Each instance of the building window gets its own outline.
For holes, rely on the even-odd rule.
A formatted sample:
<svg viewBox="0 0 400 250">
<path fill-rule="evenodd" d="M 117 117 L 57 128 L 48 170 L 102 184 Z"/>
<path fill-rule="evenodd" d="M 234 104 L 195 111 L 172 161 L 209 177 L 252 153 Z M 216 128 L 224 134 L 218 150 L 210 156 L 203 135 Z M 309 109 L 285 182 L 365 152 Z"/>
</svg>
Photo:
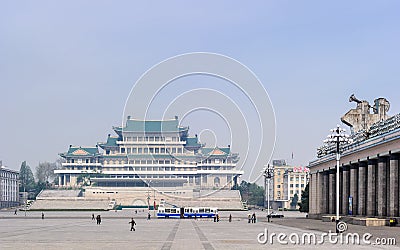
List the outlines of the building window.
<svg viewBox="0 0 400 250">
<path fill-rule="evenodd" d="M 215 177 L 214 180 L 214 184 L 215 186 L 219 186 L 220 184 L 220 178 L 219 177 Z"/>
<path fill-rule="evenodd" d="M 290 184 L 290 187 L 293 188 L 293 184 Z"/>
<path fill-rule="evenodd" d="M 124 154 L 125 152 L 125 148 L 121 148 L 121 153 Z"/>
<path fill-rule="evenodd" d="M 277 185 L 277 188 L 280 188 L 281 186 L 282 185 Z"/>
</svg>

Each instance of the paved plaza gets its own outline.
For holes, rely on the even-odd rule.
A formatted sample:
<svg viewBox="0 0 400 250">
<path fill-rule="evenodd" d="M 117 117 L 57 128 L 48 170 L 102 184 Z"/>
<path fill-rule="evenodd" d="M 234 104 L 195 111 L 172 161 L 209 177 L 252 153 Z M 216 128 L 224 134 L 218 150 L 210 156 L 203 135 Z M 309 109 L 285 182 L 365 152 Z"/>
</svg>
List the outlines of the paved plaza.
<svg viewBox="0 0 400 250">
<path fill-rule="evenodd" d="M 306 219 L 299 213 L 286 212 L 284 219 L 274 219 L 272 223 L 266 223 L 265 212 L 257 211 L 258 222 L 254 224 L 247 221 L 247 214 L 253 211 L 243 212 L 221 212 L 221 221 L 217 223 L 210 219 L 200 219 L 196 220 L 184 219 L 156 219 L 146 220 L 147 211 L 141 210 L 136 214 L 133 209 L 115 212 L 108 211 L 94 212 L 95 215 L 102 214 L 102 224 L 96 226 L 96 222 L 91 220 L 92 212 L 44 212 L 45 218 L 41 220 L 41 212 L 28 212 L 26 217 L 21 210 L 15 216 L 13 211 L 0 211 L 0 249 L 129 249 L 257 249 L 292 249 L 307 248 L 330 249 L 334 248 L 387 249 L 397 248 L 397 246 L 374 246 L 365 244 L 355 245 L 332 244 L 328 242 L 321 245 L 309 245 L 279 244 L 275 236 L 274 243 L 260 244 L 257 239 L 258 235 L 268 230 L 269 235 L 273 233 L 290 235 L 292 233 L 302 234 L 311 232 L 318 236 L 330 230 L 334 230 L 334 223 Z M 400 227 L 392 228 L 387 227 L 371 228 L 349 225 L 349 231 L 362 233 L 369 232 L 375 236 L 383 237 L 396 236 L 400 235 Z M 136 218 L 136 231 L 130 231 L 130 217 Z M 230 213 L 233 217 L 232 223 L 227 220 Z"/>
</svg>

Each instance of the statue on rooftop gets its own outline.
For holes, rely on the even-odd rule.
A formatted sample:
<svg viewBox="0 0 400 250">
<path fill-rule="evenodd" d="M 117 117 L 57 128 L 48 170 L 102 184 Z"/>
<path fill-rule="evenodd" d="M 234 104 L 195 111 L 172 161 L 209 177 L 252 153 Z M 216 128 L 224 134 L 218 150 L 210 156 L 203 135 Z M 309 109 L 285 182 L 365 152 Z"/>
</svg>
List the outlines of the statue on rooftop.
<svg viewBox="0 0 400 250">
<path fill-rule="evenodd" d="M 374 106 L 372 106 L 365 100 L 360 100 L 356 98 L 354 94 L 352 94 L 349 99 L 349 102 L 356 102 L 357 104 L 356 108 L 349 111 L 343 116 L 342 115 L 341 121 L 347 125 L 350 126 L 352 133 L 356 133 L 362 130 L 368 132 L 372 124 L 373 124 L 379 121 L 383 121 L 388 119 L 389 117 L 387 113 L 390 107 L 390 104 L 387 99 L 383 98 L 378 98 L 374 100 Z M 371 114 L 371 108 L 373 112 Z"/>
</svg>

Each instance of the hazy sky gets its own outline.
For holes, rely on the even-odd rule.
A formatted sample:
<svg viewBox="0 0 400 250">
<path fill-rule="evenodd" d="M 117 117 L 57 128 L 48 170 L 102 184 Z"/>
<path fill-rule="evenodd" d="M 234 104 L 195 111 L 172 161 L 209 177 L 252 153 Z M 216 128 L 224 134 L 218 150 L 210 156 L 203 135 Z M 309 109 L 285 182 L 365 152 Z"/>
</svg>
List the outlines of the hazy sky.
<svg viewBox="0 0 400 250">
<path fill-rule="evenodd" d="M 174 1 L 147 1 L 135 4 L 131 1 L 1 1 L 0 6 L 0 158 L 10 169 L 19 169 L 23 159 L 33 168 L 41 161 L 54 161 L 60 152 L 66 151 L 69 145 L 92 145 L 105 140 L 109 133 L 113 134 L 112 126 L 120 126 L 125 102 L 134 83 L 146 70 L 163 60 L 179 54 L 200 51 L 224 54 L 239 61 L 248 67 L 257 75 L 267 91 L 275 110 L 277 132 L 274 159 L 287 159 L 291 164 L 305 165 L 316 156 L 316 150 L 331 128 L 340 122 L 340 117 L 356 104 L 347 102 L 352 92 L 359 98 L 371 102 L 378 97 L 386 97 L 391 104 L 389 115 L 400 113 L 399 87 L 400 79 L 399 61 L 400 55 L 400 1 L 264 1 L 241 4 L 230 1 L 203 1 L 197 4 Z M 185 125 L 190 125 L 192 135 L 209 126 L 194 116 L 185 118 Z M 200 86 L 210 84 L 216 79 L 185 79 Z M 220 142 L 225 146 L 229 143 L 229 138 L 221 138 Z M 175 98 L 174 91 L 169 91 L 169 98 Z"/>
</svg>

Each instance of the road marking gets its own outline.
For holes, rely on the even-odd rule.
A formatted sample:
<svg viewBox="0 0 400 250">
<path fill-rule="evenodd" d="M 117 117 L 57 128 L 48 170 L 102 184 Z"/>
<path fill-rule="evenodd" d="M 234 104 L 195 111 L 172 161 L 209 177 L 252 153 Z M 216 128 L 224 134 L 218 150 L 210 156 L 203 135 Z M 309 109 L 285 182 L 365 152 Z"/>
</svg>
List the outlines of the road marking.
<svg viewBox="0 0 400 250">
<path fill-rule="evenodd" d="M 192 221 L 193 227 L 194 227 L 205 250 L 214 250 L 214 248 L 208 240 L 204 234 L 195 222 L 196 221 Z"/>
<path fill-rule="evenodd" d="M 180 220 L 178 220 L 178 221 L 174 226 L 172 229 L 172 230 L 168 236 L 165 243 L 164 244 L 161 249 L 164 250 L 170 250 L 172 246 L 172 242 L 174 241 L 176 234 L 180 224 Z"/>
</svg>

